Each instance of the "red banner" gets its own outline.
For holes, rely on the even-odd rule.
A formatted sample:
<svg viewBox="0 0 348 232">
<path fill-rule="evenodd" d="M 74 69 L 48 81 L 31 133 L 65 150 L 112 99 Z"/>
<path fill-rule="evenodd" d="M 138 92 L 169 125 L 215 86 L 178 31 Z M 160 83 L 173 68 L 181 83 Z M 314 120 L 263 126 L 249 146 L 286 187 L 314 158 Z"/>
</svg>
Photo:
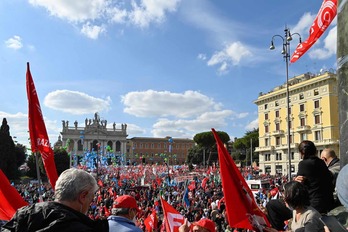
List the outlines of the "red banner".
<svg viewBox="0 0 348 232">
<path fill-rule="evenodd" d="M 309 36 L 306 41 L 303 42 L 298 45 L 291 58 L 290 62 L 294 63 L 295 62 L 316 42 L 325 31 L 331 23 L 332 21 L 335 17 L 337 13 L 337 0 L 324 0 L 320 9 L 311 27 L 309 32 Z"/>
<path fill-rule="evenodd" d="M 17 209 L 23 206 L 28 205 L 13 186 L 12 187 L 9 181 L 0 168 L 0 220 L 10 220 L 15 213 Z"/>
<path fill-rule="evenodd" d="M 166 230 L 168 232 L 177 232 L 179 231 L 179 227 L 184 223 L 184 216 L 179 213 L 176 209 L 169 204 L 161 197 L 161 202 L 163 210 L 165 224 Z"/>
<path fill-rule="evenodd" d="M 158 219 L 156 213 L 156 212 L 154 209 L 151 214 L 144 220 L 145 228 L 146 226 L 147 231 L 151 232 L 156 230 L 157 229 Z"/>
<path fill-rule="evenodd" d="M 247 184 L 233 160 L 214 129 L 212 129 L 217 145 L 218 154 L 223 191 L 227 214 L 227 221 L 231 227 L 247 229 L 255 231 L 262 231 L 264 227 L 270 227 L 267 217 L 261 210 L 256 203 L 253 194 Z"/>
<path fill-rule="evenodd" d="M 43 117 L 35 86 L 30 71 L 29 63 L 27 63 L 26 83 L 29 111 L 28 115 L 30 139 L 32 152 L 37 152 L 38 150 L 41 154 L 46 173 L 52 187 L 54 190 L 56 181 L 58 178 L 56 167 L 54 159 L 54 154 L 49 141 Z"/>
</svg>

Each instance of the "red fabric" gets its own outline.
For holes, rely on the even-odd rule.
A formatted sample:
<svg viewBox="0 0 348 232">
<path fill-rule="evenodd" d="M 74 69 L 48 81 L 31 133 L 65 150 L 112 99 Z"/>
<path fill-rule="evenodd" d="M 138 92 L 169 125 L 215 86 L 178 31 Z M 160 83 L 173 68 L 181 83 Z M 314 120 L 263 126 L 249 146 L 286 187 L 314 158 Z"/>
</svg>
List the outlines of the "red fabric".
<svg viewBox="0 0 348 232">
<path fill-rule="evenodd" d="M 265 226 L 270 227 L 270 225 L 265 214 L 261 210 L 256 203 L 254 197 L 245 180 L 242 176 L 240 172 L 214 129 L 212 129 L 217 145 L 218 154 L 222 184 L 226 208 L 228 222 L 231 227 L 248 229 L 256 231 L 262 231 L 260 223 Z"/>
<path fill-rule="evenodd" d="M 103 187 L 104 185 L 102 181 L 102 180 L 99 179 L 97 183 L 99 185 L 97 186 Z"/>
<path fill-rule="evenodd" d="M 179 231 L 179 227 L 184 223 L 184 217 L 174 208 L 169 204 L 161 197 L 161 202 L 163 210 L 165 224 L 166 230 L 168 232 L 177 232 Z"/>
<path fill-rule="evenodd" d="M 41 154 L 45 170 L 48 178 L 53 189 L 54 190 L 56 182 L 58 178 L 56 167 L 54 159 L 54 154 L 50 144 L 45 125 L 38 97 L 32 77 L 30 71 L 29 63 L 27 63 L 26 83 L 28 103 L 29 107 L 29 111 L 28 115 L 30 139 L 32 152 L 37 152 L 38 150 Z"/>
<path fill-rule="evenodd" d="M 201 185 L 203 189 L 205 189 L 207 184 L 208 178 L 206 177 L 202 180 L 202 184 Z"/>
<path fill-rule="evenodd" d="M 145 226 L 148 231 L 153 231 L 157 229 L 158 221 L 157 214 L 156 216 L 156 212 L 154 209 L 152 212 L 144 221 Z"/>
<path fill-rule="evenodd" d="M 278 193 L 279 189 L 277 188 L 278 187 L 274 188 L 271 190 L 270 191 L 271 196 L 273 197 Z"/>
<path fill-rule="evenodd" d="M 191 185 L 188 185 L 188 189 L 191 191 L 195 189 L 196 188 L 195 181 L 193 181 L 189 184 Z"/>
<path fill-rule="evenodd" d="M 4 173 L 3 173 L 1 169 L 0 170 L 0 220 L 10 220 L 15 213 L 17 209 L 23 206 L 28 205 L 13 186 L 11 186 L 11 185 Z"/>
<path fill-rule="evenodd" d="M 309 36 L 306 41 L 303 42 L 298 45 L 291 58 L 290 62 L 294 63 L 295 62 L 316 42 L 325 31 L 335 17 L 337 13 L 337 0 L 324 0 L 318 13 L 311 27 L 309 32 Z"/>
</svg>

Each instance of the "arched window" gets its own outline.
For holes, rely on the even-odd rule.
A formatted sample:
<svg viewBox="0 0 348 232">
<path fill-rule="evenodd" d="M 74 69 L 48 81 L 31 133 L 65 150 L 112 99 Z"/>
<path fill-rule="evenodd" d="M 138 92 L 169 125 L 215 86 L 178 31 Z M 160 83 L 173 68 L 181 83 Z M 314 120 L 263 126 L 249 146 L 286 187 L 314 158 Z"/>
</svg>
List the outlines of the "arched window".
<svg viewBox="0 0 348 232">
<path fill-rule="evenodd" d="M 122 142 L 118 141 L 116 143 L 116 152 L 120 152 L 121 150 L 121 143 Z"/>
<path fill-rule="evenodd" d="M 79 141 L 78 139 L 77 147 L 78 151 L 83 151 L 83 143 L 81 139 Z"/>
</svg>

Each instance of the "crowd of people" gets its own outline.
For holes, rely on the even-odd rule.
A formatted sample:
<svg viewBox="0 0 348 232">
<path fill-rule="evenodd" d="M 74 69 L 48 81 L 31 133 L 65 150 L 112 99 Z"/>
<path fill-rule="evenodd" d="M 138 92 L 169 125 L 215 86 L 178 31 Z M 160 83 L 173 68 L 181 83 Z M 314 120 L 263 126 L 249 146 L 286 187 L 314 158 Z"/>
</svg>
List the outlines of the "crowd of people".
<svg viewBox="0 0 348 232">
<path fill-rule="evenodd" d="M 104 168 L 98 176 L 92 175 L 87 170 L 75 168 L 68 169 L 59 176 L 54 190 L 47 184 L 41 185 L 35 184 L 19 184 L 15 186 L 21 195 L 30 205 L 18 210 L 12 219 L 3 226 L 2 231 L 62 231 L 166 231 L 163 209 L 161 205 L 160 196 L 185 218 L 185 222 L 178 230 L 182 232 L 193 231 L 227 232 L 232 231 L 243 231 L 243 228 L 232 228 L 228 224 L 223 190 L 218 167 L 214 165 L 207 168 L 197 167 L 189 172 L 188 166 L 140 165 L 135 167 L 131 166 Z M 321 215 L 328 213 L 337 206 L 348 201 L 348 190 L 340 188 L 335 188 L 336 180 L 348 188 L 348 184 L 344 178 L 340 178 L 338 164 L 339 160 L 332 150 L 325 149 L 319 158 L 314 144 L 310 141 L 303 141 L 298 147 L 303 159 L 300 163 L 298 174 L 294 180 L 288 181 L 286 176 L 255 175 L 248 166 L 239 170 L 245 178 L 260 178 L 268 180 L 271 188 L 260 190 L 256 199 L 259 206 L 268 216 L 271 227 L 264 230 L 277 231 L 303 229 L 303 231 L 324 231 L 324 226 L 320 220 Z M 157 219 L 150 229 L 145 220 L 155 213 Z M 348 175 L 348 170 L 341 175 Z"/>
</svg>

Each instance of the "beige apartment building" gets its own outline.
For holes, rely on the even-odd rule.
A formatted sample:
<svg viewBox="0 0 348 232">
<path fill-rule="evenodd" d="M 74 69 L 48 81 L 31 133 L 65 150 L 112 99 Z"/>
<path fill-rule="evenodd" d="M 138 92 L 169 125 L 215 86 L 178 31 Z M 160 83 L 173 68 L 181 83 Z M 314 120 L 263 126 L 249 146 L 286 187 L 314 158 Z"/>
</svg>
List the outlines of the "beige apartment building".
<svg viewBox="0 0 348 232">
<path fill-rule="evenodd" d="M 329 147 L 335 150 L 338 155 L 339 149 L 339 127 L 338 94 L 337 77 L 335 73 L 329 72 L 317 74 L 306 73 L 289 79 L 289 113 L 287 113 L 287 100 L 286 102 L 287 91 L 286 84 L 279 86 L 267 93 L 260 93 L 258 99 L 254 102 L 258 107 L 259 131 L 259 147 L 254 151 L 259 153 L 259 165 L 262 173 L 268 173 L 272 175 L 279 174 L 284 175 L 288 174 L 289 162 L 289 156 L 291 160 L 291 173 L 297 173 L 300 156 L 298 150 L 299 143 L 303 140 L 312 140 L 318 148 L 318 156 L 324 148 Z M 289 114 L 289 119 L 290 136 L 288 139 L 287 120 Z M 290 141 L 290 153 L 288 153 L 288 141 Z"/>
</svg>

